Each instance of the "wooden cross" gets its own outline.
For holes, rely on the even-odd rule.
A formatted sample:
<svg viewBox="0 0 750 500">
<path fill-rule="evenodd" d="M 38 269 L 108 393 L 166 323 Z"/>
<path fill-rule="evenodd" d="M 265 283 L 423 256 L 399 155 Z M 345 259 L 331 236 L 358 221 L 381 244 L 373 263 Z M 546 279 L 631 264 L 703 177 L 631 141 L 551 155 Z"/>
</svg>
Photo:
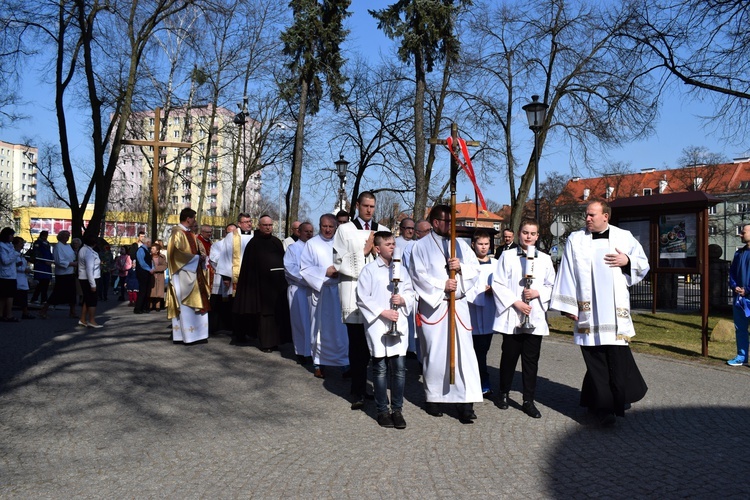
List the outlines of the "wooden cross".
<svg viewBox="0 0 750 500">
<path fill-rule="evenodd" d="M 152 186 L 152 213 L 151 228 L 152 242 L 158 240 L 157 229 L 158 195 L 158 179 L 160 155 L 160 147 L 192 148 L 192 143 L 186 142 L 180 142 L 160 141 L 161 116 L 161 108 L 157 107 L 154 111 L 154 140 L 131 140 L 125 139 L 120 142 L 124 145 L 128 145 L 149 146 L 153 147 Z"/>
<path fill-rule="evenodd" d="M 456 180 L 458 172 L 458 156 L 459 152 L 458 133 L 458 126 L 454 121 L 451 126 L 452 150 L 450 166 L 450 191 L 451 195 L 450 202 L 451 212 L 450 235 L 450 258 L 456 257 Z M 450 364 L 449 381 L 451 385 L 455 385 L 456 319 L 455 310 L 456 306 L 455 299 L 455 291 L 449 293 L 449 309 L 448 313 L 449 329 L 449 362 Z M 429 144 L 438 145 L 447 145 L 449 141 L 436 138 L 429 138 Z M 467 146 L 478 146 L 481 144 L 476 141 L 466 141 Z M 456 272 L 453 270 L 449 270 L 449 279 L 455 279 Z"/>
</svg>

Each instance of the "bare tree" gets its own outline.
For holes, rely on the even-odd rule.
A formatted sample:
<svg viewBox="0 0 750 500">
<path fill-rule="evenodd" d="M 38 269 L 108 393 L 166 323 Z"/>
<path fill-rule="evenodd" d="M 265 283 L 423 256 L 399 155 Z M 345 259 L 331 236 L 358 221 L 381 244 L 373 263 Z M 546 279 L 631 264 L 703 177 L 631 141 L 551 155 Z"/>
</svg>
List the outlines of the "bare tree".
<svg viewBox="0 0 750 500">
<path fill-rule="evenodd" d="M 590 162 L 589 150 L 605 145 L 622 143 L 649 134 L 656 111 L 656 102 L 652 100 L 651 79 L 643 74 L 639 46 L 618 36 L 632 27 L 634 13 L 621 6 L 569 3 L 563 0 L 537 0 L 530 3 L 513 2 L 497 6 L 485 5 L 473 11 L 477 14 L 471 22 L 475 54 L 468 55 L 465 64 L 477 70 L 471 74 L 476 85 L 465 91 L 466 99 L 483 118 L 487 135 L 498 141 L 493 147 L 499 160 L 505 162 L 512 209 L 512 227 L 518 226 L 533 183 L 536 151 L 532 152 L 519 172 L 516 151 L 519 140 L 532 141 L 524 119 L 521 139 L 514 133 L 521 106 L 533 94 L 539 94 L 549 107 L 538 138 L 540 157 L 549 134 L 567 143 L 571 152 L 571 161 Z M 491 132 L 491 128 L 502 129 L 502 134 Z M 515 180 L 519 175 L 520 183 L 516 189 Z"/>
<path fill-rule="evenodd" d="M 750 3 L 744 0 L 687 0 L 679 2 L 664 0 L 645 0 L 641 2 L 634 2 L 631 7 L 637 24 L 623 35 L 631 38 L 638 44 L 649 49 L 644 55 L 650 70 L 666 80 L 673 78 L 691 90 L 697 100 L 709 97 L 716 103 L 715 114 L 705 119 L 721 128 L 727 138 L 742 143 L 747 136 L 750 123 L 750 34 L 747 27 L 750 16 Z"/>
</svg>

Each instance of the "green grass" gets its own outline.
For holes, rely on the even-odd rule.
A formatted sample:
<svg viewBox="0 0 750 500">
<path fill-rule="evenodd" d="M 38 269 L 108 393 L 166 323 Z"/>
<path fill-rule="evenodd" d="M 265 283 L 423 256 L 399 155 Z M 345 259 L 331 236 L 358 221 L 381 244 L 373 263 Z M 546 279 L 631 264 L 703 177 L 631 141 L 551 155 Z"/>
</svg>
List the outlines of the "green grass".
<svg viewBox="0 0 750 500">
<path fill-rule="evenodd" d="M 636 335 L 629 344 L 634 352 L 658 355 L 678 359 L 696 361 L 711 364 L 724 363 L 736 355 L 736 346 L 734 342 L 708 342 L 708 357 L 701 356 L 701 316 L 697 313 L 676 313 L 658 312 L 654 314 L 647 312 L 632 312 Z M 553 311 L 548 316 L 551 335 L 560 338 L 566 338 L 572 343 L 573 322 Z M 720 318 L 732 321 L 731 315 L 724 316 L 709 316 L 708 323 L 708 330 L 709 334 Z"/>
</svg>

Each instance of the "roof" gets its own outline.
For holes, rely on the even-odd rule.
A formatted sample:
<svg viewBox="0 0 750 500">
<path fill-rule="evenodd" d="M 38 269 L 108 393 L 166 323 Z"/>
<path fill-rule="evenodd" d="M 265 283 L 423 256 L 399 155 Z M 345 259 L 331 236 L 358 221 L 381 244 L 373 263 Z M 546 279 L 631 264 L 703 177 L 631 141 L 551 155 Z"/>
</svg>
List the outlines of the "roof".
<svg viewBox="0 0 750 500">
<path fill-rule="evenodd" d="M 600 198 L 610 200 L 621 198 L 648 196 L 649 190 L 652 195 L 696 191 L 719 193 L 728 193 L 750 190 L 750 161 L 741 161 L 714 165 L 697 165 L 676 169 L 659 170 L 645 169 L 638 173 L 615 174 L 583 179 L 575 178 L 569 180 L 563 192 L 557 200 L 556 204 L 582 203 L 591 198 Z"/>
<path fill-rule="evenodd" d="M 478 220 L 496 222 L 500 222 L 505 221 L 503 217 L 492 212 L 479 209 L 475 203 L 471 202 L 462 202 L 456 204 L 456 220 Z"/>
</svg>

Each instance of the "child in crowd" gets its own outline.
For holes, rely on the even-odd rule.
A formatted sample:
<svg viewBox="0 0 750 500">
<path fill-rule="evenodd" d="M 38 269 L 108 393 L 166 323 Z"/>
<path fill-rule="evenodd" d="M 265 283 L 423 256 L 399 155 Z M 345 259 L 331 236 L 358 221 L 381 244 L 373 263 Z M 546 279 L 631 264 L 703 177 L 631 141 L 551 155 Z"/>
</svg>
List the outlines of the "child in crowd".
<svg viewBox="0 0 750 500">
<path fill-rule="evenodd" d="M 400 261 L 393 265 L 393 257 L 395 246 L 395 240 L 391 232 L 379 231 L 374 234 L 373 245 L 378 257 L 363 268 L 357 281 L 357 304 L 366 320 L 366 336 L 370 352 L 372 356 L 374 392 L 377 414 L 377 422 L 381 427 L 404 429 L 406 424 L 402 411 L 405 376 L 405 360 L 408 343 L 408 316 L 413 308 L 415 296 L 408 273 L 400 265 Z M 388 409 L 387 385 L 389 378 L 391 387 L 391 413 Z M 394 279 L 398 280 L 398 293 L 394 293 Z"/>
<path fill-rule="evenodd" d="M 128 294 L 129 306 L 134 306 L 135 302 L 136 302 L 139 290 L 139 285 L 137 277 L 135 268 L 133 267 L 127 271 L 125 282 L 125 290 Z"/>
<path fill-rule="evenodd" d="M 487 366 L 487 354 L 490 348 L 493 335 L 493 326 L 496 309 L 492 289 L 493 274 L 496 264 L 496 260 L 490 253 L 490 234 L 483 230 L 476 230 L 472 238 L 472 246 L 480 265 L 480 274 L 475 286 L 467 292 L 467 299 L 469 306 L 472 330 L 472 338 L 479 369 L 483 395 L 487 398 L 492 392 L 490 388 L 489 374 Z"/>
</svg>

